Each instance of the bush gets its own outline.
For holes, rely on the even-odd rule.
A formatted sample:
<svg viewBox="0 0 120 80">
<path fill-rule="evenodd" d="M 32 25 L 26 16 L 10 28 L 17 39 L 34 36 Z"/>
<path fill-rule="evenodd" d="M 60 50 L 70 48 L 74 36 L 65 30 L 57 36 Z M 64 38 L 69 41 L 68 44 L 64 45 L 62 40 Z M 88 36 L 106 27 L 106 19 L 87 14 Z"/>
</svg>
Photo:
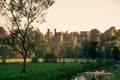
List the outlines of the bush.
<svg viewBox="0 0 120 80">
<path fill-rule="evenodd" d="M 43 62 L 52 63 L 56 63 L 57 61 L 57 56 L 55 54 L 51 53 L 47 53 L 44 58 Z"/>
<path fill-rule="evenodd" d="M 34 63 L 38 63 L 39 61 L 37 57 L 33 57 L 31 62 Z"/>
</svg>

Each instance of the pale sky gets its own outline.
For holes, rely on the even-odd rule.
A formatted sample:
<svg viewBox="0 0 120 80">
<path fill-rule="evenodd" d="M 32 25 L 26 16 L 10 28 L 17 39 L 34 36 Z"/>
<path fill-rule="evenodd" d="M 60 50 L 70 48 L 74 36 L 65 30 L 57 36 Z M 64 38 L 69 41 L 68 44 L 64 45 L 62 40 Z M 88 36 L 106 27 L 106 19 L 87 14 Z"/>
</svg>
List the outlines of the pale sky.
<svg viewBox="0 0 120 80">
<path fill-rule="evenodd" d="M 96 28 L 102 32 L 103 32 L 108 29 L 112 26 L 114 26 L 118 29 L 120 29 L 120 0 L 54 0 L 56 1 L 55 4 L 48 9 L 46 19 L 48 21 L 40 26 L 41 32 L 45 33 L 46 32 L 48 28 L 52 30 L 50 31 L 54 31 L 54 28 L 58 29 L 57 30 L 57 31 L 61 31 L 65 32 L 67 29 L 69 32 L 74 31 L 89 31 L 94 28 Z"/>
<path fill-rule="evenodd" d="M 48 9 L 46 19 L 47 22 L 42 24 L 43 25 L 36 25 L 40 28 L 41 32 L 45 34 L 47 30 L 47 29 L 51 29 L 52 33 L 54 30 L 54 28 L 56 28 L 58 32 L 63 31 L 64 33 L 67 29 L 68 32 L 79 31 L 90 31 L 92 29 L 96 28 L 102 32 L 103 32 L 108 29 L 112 26 L 114 26 L 118 29 L 120 29 L 120 0 L 55 0 L 55 4 Z M 2 24 L 1 22 L 0 25 Z"/>
</svg>

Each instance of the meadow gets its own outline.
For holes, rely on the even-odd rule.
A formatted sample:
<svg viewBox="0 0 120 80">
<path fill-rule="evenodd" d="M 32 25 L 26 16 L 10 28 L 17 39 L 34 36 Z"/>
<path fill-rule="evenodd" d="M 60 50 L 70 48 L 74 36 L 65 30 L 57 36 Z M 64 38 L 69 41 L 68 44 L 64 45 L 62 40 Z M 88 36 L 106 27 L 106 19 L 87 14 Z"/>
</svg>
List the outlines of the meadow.
<svg viewBox="0 0 120 80">
<path fill-rule="evenodd" d="M 77 63 L 80 62 L 78 63 L 82 62 L 86 62 L 87 59 L 79 59 L 67 58 L 63 58 L 60 60 L 65 62 L 53 63 L 45 63 L 41 62 L 43 61 L 43 59 L 39 59 L 39 63 L 31 63 L 31 59 L 27 59 L 27 63 L 26 67 L 27 69 L 27 73 L 20 73 L 21 69 L 22 69 L 23 59 L 7 59 L 5 64 L 0 64 L 0 80 L 8 80 L 8 78 L 12 77 L 12 80 L 15 78 L 15 80 L 20 80 L 15 77 L 18 76 L 16 77 L 20 76 L 19 77 L 21 76 L 21 78 L 24 74 L 24 76 L 26 75 L 29 79 L 27 80 L 33 80 L 35 79 L 34 77 L 33 79 L 29 77 L 32 77 L 28 75 L 33 75 L 37 76 L 35 75 L 39 76 L 39 79 L 41 80 L 45 79 L 46 80 L 48 79 L 43 78 L 46 76 L 49 76 L 50 78 L 50 74 L 53 78 L 54 75 L 59 76 L 64 73 L 63 77 L 65 78 L 68 74 L 71 74 L 71 76 L 75 75 L 70 73 L 72 72 L 71 71 L 75 73 L 76 73 L 80 70 L 77 69 L 79 69 L 78 67 L 86 66 L 84 65 L 86 64 L 82 65 L 84 64 L 81 65 Z M 52 80 L 51 77 L 50 80 Z M 44 77 L 43 76 L 44 74 Z"/>
<path fill-rule="evenodd" d="M 29 58 L 27 61 L 28 61 L 27 64 L 27 73 L 20 73 L 22 66 L 21 59 L 17 62 L 14 60 L 16 59 L 12 60 L 5 64 L 0 64 L 0 80 L 65 80 L 63 79 L 69 80 L 75 75 L 78 73 L 80 73 L 93 69 L 101 67 L 108 65 L 110 65 L 111 61 L 110 63 L 106 62 L 102 62 L 102 64 L 101 64 L 97 62 L 93 63 L 87 62 L 86 63 L 87 59 L 65 59 L 64 58 L 65 62 L 53 63 L 45 63 L 41 62 L 37 63 L 31 63 Z"/>
</svg>

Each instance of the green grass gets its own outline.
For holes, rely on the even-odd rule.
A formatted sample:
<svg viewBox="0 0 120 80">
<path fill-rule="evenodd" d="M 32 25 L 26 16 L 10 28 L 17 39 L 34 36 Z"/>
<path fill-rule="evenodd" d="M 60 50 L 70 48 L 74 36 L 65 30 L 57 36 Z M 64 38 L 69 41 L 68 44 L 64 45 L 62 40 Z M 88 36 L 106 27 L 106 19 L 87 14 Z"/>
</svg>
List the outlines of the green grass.
<svg viewBox="0 0 120 80">
<path fill-rule="evenodd" d="M 78 73 L 83 72 L 88 70 L 97 68 L 101 66 L 105 66 L 107 64 L 109 65 L 109 63 L 104 63 L 104 65 L 102 62 L 102 65 L 98 63 L 95 63 L 94 67 L 91 63 L 83 63 L 85 60 L 83 59 L 82 63 L 81 63 L 77 64 L 79 63 L 75 61 L 75 63 L 70 62 L 64 63 L 27 63 L 27 73 L 20 73 L 22 67 L 22 63 L 14 63 L 0 64 L 0 80 L 61 80 L 67 78 L 71 78 L 74 75 Z M 70 79 L 66 79 L 68 80 Z"/>
<path fill-rule="evenodd" d="M 59 68 L 63 66 L 69 66 L 74 65 L 74 63 L 70 63 L 60 64 L 56 63 L 58 64 L 52 63 L 27 63 L 26 67 L 27 65 L 27 72 L 31 72 L 32 70 L 32 72 L 39 71 L 45 71 L 54 69 Z M 22 63 L 18 63 L 12 64 L 8 63 L 10 64 L 0 64 L 0 76 L 13 74 L 20 73 L 20 72 L 22 68 Z"/>
<path fill-rule="evenodd" d="M 110 79 L 107 80 L 120 80 L 120 66 L 117 67 L 117 68 L 113 70 L 111 75 Z"/>
<path fill-rule="evenodd" d="M 22 65 L 21 63 L 12 64 L 8 63 L 10 64 L 0 64 L 0 80 L 9 80 L 7 79 L 11 78 L 11 80 L 20 80 L 25 79 L 24 77 L 28 78 L 26 79 L 29 80 L 35 80 L 33 79 L 39 80 L 37 79 L 42 80 L 55 80 L 61 77 L 61 79 L 67 77 L 68 75 L 70 79 L 74 74 L 78 73 L 78 71 L 84 71 L 84 69 L 82 68 L 88 67 L 84 64 L 70 63 L 27 63 L 27 73 L 23 74 L 24 73 L 20 73 L 20 72 Z M 31 75 L 37 76 L 34 79 L 32 76 Z M 84 66 L 86 67 L 83 67 Z"/>
<path fill-rule="evenodd" d="M 69 62 L 76 62 L 76 63 L 81 62 L 86 62 L 87 59 L 82 59 L 68 58 L 62 58 L 61 61 L 65 60 L 64 61 L 68 63 L 61 64 L 63 63 L 60 64 L 56 63 L 58 64 L 50 63 L 28 63 L 32 61 L 31 60 L 30 58 L 26 60 L 28 61 L 26 62 L 28 62 L 26 66 L 27 67 L 27 71 L 29 72 L 34 71 L 46 71 L 46 70 L 58 68 L 62 66 L 66 66 L 67 67 L 68 66 L 75 65 L 75 63 L 71 63 Z M 23 62 L 23 59 L 7 59 L 6 62 L 8 64 L 0 64 L 0 76 L 8 75 L 13 74 L 19 73 L 21 71 Z M 43 59 L 41 58 L 40 57 L 39 62 L 42 62 Z M 0 61 L 1 63 L 1 59 Z"/>
<path fill-rule="evenodd" d="M 66 78 L 70 78 L 77 73 L 83 71 L 81 72 L 88 70 L 92 68 L 93 67 L 89 66 L 91 64 L 86 64 L 70 63 L 27 63 L 27 73 L 23 74 L 24 73 L 20 73 L 21 68 L 22 64 L 20 63 L 12 64 L 8 63 L 10 64 L 0 64 L 0 80 L 15 80 L 13 79 L 18 80 L 24 80 L 22 79 L 29 80 L 56 80 L 61 79 L 59 80 Z M 33 77 L 34 74 L 34 79 Z"/>
</svg>

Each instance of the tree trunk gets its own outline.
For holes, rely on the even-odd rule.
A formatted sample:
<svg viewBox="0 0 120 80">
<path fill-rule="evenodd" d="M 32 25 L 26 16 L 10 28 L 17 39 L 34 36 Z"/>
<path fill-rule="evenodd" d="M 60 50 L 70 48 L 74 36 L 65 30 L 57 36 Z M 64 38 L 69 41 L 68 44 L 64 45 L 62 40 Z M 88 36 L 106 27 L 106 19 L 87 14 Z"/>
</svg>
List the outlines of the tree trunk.
<svg viewBox="0 0 120 80">
<path fill-rule="evenodd" d="M 26 71 L 26 57 L 23 57 L 24 61 L 23 64 L 22 73 L 25 73 Z"/>
<path fill-rule="evenodd" d="M 25 37 L 23 37 L 22 45 L 23 51 L 22 55 L 23 55 L 24 62 L 23 63 L 22 73 L 26 73 L 26 63 L 27 53 L 27 49 L 25 47 Z"/>
</svg>

